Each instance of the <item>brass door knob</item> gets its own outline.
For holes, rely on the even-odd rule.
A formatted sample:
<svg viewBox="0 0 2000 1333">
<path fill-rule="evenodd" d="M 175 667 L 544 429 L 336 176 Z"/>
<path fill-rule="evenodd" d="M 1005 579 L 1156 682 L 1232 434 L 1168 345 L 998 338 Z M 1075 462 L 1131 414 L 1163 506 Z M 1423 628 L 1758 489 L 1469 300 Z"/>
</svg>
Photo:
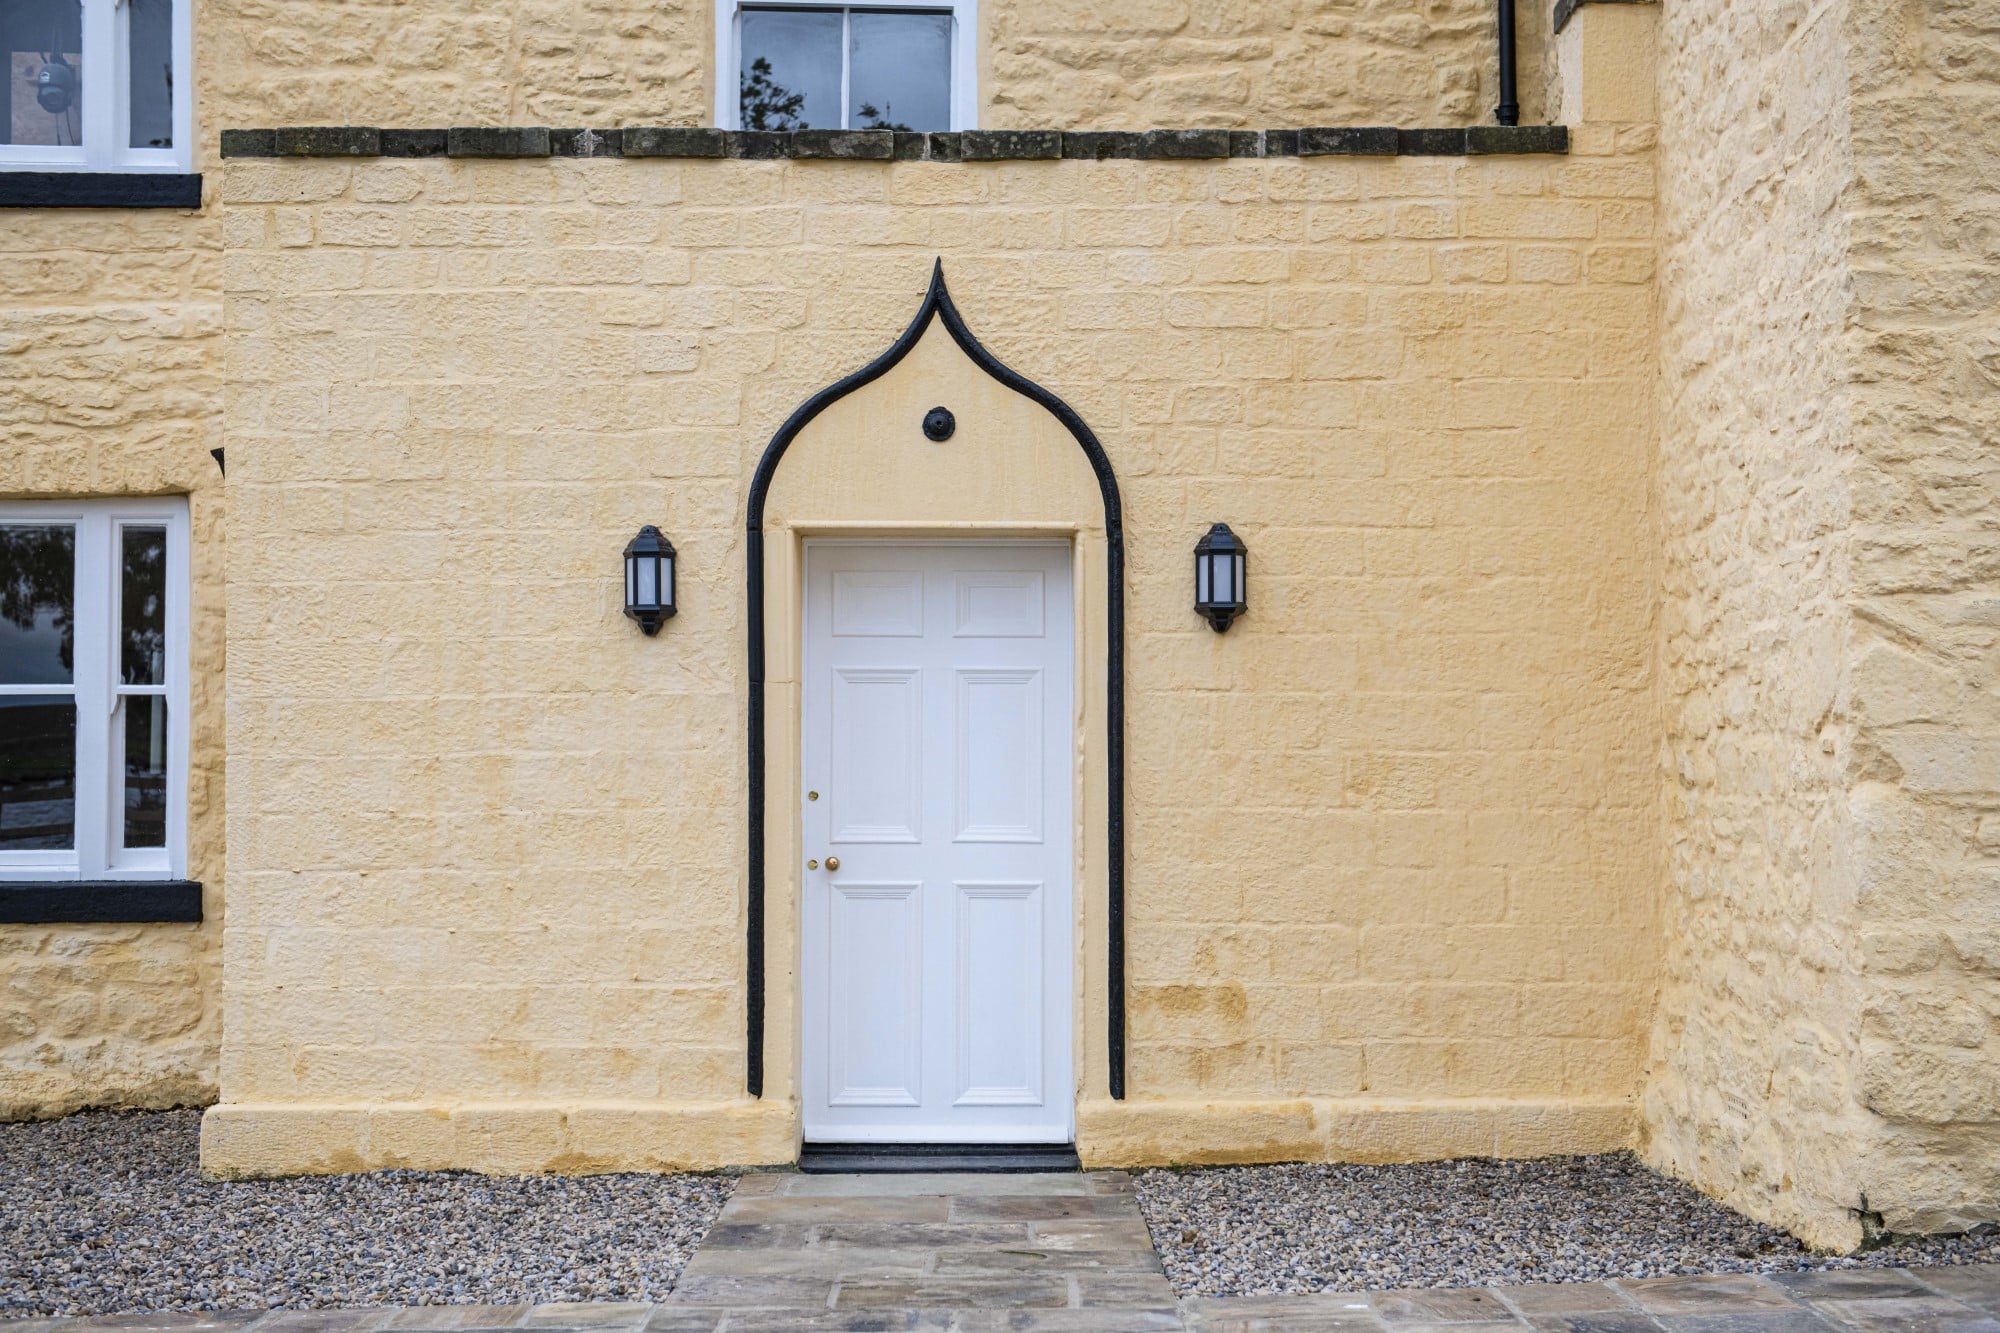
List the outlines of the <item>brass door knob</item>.
<svg viewBox="0 0 2000 1333">
<path fill-rule="evenodd" d="M 825 866 L 828 871 L 837 871 L 840 867 L 840 859 L 836 856 L 828 856 L 825 861 Z"/>
</svg>

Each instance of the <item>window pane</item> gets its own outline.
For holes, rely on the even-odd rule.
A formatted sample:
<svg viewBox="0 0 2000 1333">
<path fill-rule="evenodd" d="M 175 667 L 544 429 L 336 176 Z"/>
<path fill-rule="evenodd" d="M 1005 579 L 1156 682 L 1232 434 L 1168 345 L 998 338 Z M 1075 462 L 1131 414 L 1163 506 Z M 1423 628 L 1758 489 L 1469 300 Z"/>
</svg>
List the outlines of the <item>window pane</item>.
<svg viewBox="0 0 2000 1333">
<path fill-rule="evenodd" d="M 81 8 L 79 0 L 0 0 L 0 39 L 4 39 L 6 81 L 5 96 L 0 98 L 0 110 L 5 116 L 0 142 L 19 145 L 72 146 L 81 145 Z"/>
<path fill-rule="evenodd" d="M 951 15 L 945 14 L 867 12 L 856 10 L 850 15 L 849 126 L 856 129 L 883 128 L 923 131 L 950 130 Z"/>
<path fill-rule="evenodd" d="M 0 684 L 68 684 L 73 678 L 74 527 L 66 525 L 32 525 L 0 524 Z"/>
<path fill-rule="evenodd" d="M 837 10 L 746 10 L 741 13 L 741 127 L 745 129 L 781 130 L 840 127 L 841 57 L 842 14 Z"/>
<path fill-rule="evenodd" d="M 140 148 L 172 148 L 173 69 L 172 64 L 172 0 L 129 0 L 130 146 Z"/>
<path fill-rule="evenodd" d="M 166 781 L 166 700 L 157 696 L 128 696 L 123 700 L 124 732 L 123 845 L 128 848 L 165 847 Z"/>
<path fill-rule="evenodd" d="M 164 683 L 166 544 L 165 527 L 125 526 L 121 530 L 120 670 L 124 685 L 155 685 Z"/>
<path fill-rule="evenodd" d="M 76 710 L 73 700 L 65 696 L 0 696 L 0 850 L 63 850 L 74 846 L 76 795 Z"/>
</svg>

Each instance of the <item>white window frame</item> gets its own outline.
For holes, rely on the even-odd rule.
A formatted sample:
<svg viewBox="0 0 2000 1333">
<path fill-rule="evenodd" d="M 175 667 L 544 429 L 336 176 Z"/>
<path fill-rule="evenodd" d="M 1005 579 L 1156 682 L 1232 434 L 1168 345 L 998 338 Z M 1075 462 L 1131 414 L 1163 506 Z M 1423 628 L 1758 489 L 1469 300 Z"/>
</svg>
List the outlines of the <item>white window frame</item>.
<svg viewBox="0 0 2000 1333">
<path fill-rule="evenodd" d="M 977 83 L 978 23 L 977 0 L 913 0 L 900 4 L 854 3 L 850 0 L 759 0 L 753 4 L 740 0 L 715 0 L 715 47 L 717 54 L 715 88 L 715 124 L 722 129 L 740 129 L 741 15 L 745 9 L 787 9 L 810 8 L 842 10 L 928 11 L 952 15 L 950 131 L 977 129 L 979 104 Z M 846 116 L 846 42 L 843 38 L 842 106 Z"/>
<path fill-rule="evenodd" d="M 70 146 L 0 144 L 0 170 L 142 173 L 184 173 L 192 170 L 193 112 L 192 0 L 172 0 L 172 54 L 174 69 L 172 120 L 173 148 L 130 148 L 130 6 L 127 0 L 81 0 L 81 85 L 82 145 Z"/>
<path fill-rule="evenodd" d="M 189 544 L 188 509 L 184 498 L 0 502 L 0 522 L 76 527 L 72 686 L 0 684 L 0 695 L 74 694 L 77 706 L 77 797 L 74 847 L 67 850 L 0 850 L 0 882 L 37 881 L 165 880 L 185 878 L 188 752 Z M 119 533 L 124 526 L 165 526 L 167 542 L 164 684 L 156 687 L 123 685 L 118 667 Z M 122 699 L 157 694 L 167 699 L 166 789 L 166 847 L 123 849 L 123 730 L 114 723 Z"/>
</svg>

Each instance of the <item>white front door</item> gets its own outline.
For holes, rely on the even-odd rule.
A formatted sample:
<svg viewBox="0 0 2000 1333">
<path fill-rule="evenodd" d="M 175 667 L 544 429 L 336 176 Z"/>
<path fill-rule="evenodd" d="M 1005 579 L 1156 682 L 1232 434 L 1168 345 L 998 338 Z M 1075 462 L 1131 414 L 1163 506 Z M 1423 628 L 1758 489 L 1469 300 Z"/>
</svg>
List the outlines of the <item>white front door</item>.
<svg viewBox="0 0 2000 1333">
<path fill-rule="evenodd" d="M 1072 1136 L 1072 596 L 1069 547 L 1049 544 L 822 544 L 807 546 L 803 729 L 803 1074 L 805 1138 L 823 1142 L 1069 1142 Z"/>
</svg>

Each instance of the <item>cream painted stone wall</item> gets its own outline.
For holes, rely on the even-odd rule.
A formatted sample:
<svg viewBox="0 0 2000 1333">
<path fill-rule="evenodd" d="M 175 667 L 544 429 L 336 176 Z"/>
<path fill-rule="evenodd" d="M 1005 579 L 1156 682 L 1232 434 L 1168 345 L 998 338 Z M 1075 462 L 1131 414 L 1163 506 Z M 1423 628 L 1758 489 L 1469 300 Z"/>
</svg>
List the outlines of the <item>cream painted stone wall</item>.
<svg viewBox="0 0 2000 1333">
<path fill-rule="evenodd" d="M 218 251 L 222 224 L 211 188 L 204 213 L 10 212 L 0 255 L 8 280 L 0 301 L 16 375 L 0 380 L 0 417 L 16 427 L 0 457 L 0 496 L 193 493 L 197 616 L 220 612 L 220 487 L 206 451 L 219 437 Z M 238 0 L 196 0 L 196 168 L 215 176 L 221 127 L 311 123 L 702 122 L 709 120 L 712 7 L 696 4 L 504 6 L 496 10 L 331 4 L 247 5 Z M 1146 13 L 1129 31 L 1083 33 L 1094 21 L 1074 6 L 985 7 L 989 124 L 1284 124 L 1323 120 L 1477 122 L 1489 97 L 1491 44 L 1473 5 L 1442 3 L 1418 16 L 1337 0 L 1296 9 L 1283 0 L 1254 9 Z M 215 1088 L 218 1033 L 213 921 L 220 916 L 220 625 L 197 629 L 193 868 L 208 887 L 207 927 L 0 927 L 0 987 L 20 1001 L 0 1014 L 0 1115 L 53 1113 L 90 1103 L 205 1101 Z M 1143 92 L 1122 86 L 1114 109 L 1086 50 L 1093 45 L 1150 69 Z M 1523 9 L 1524 64 L 1537 49 L 1532 5 Z M 1194 90 L 1211 85 L 1230 90 L 1234 111 Z M 1249 69 L 1256 96 L 1236 97 Z M 1032 96 L 1021 80 L 1048 82 Z"/>
<path fill-rule="evenodd" d="M 220 443 L 218 400 L 221 378 L 219 225 L 172 211 L 105 214 L 14 210 L 0 232 L 0 499 L 188 493 L 192 519 L 190 876 L 205 883 L 203 924 L 0 926 L 0 1119 L 53 1114 L 99 1104 L 154 1106 L 206 1103 L 215 1097 L 220 1026 L 222 670 L 222 479 L 207 451 Z"/>
<path fill-rule="evenodd" d="M 2000 925 L 1985 830 L 2000 793 L 1992 756 L 1990 465 L 1993 242 L 1985 218 L 2000 164 L 1987 130 L 1997 105 L 1990 6 L 1855 3 L 1666 9 L 1662 86 L 1663 405 L 1660 477 L 1664 562 L 1662 674 L 1669 745 L 1667 967 L 1645 1107 L 1651 1158 L 1747 1211 L 1835 1249 L 1856 1245 L 1867 1227 L 1955 1230 L 2000 1214 L 1995 937 Z"/>
<path fill-rule="evenodd" d="M 1131 1101 L 1105 1102 L 1102 1046 L 1082 1045 L 1082 1146 L 1095 1160 L 1573 1150 L 1628 1142 L 1658 950 L 1651 683 L 1652 173 L 1644 138 L 1602 132 L 1565 158 L 971 164 L 233 161 L 223 173 L 231 513 L 231 870 L 221 1107 L 211 1113 L 205 1163 L 222 1172 L 403 1163 L 518 1168 L 786 1158 L 797 1134 L 790 1102 L 742 1100 L 743 489 L 767 439 L 798 401 L 881 352 L 915 311 L 937 254 L 969 324 L 1000 357 L 1063 395 L 1100 434 L 1124 486 L 1129 564 Z M 1188 547 L 1217 518 L 1231 521 L 1253 549 L 1252 613 L 1218 637 L 1189 612 Z M 654 640 L 620 617 L 617 551 L 648 520 L 681 548 L 682 613 Z M 673 1136 L 605 1132 L 606 1122 L 675 1126 Z M 1197 769 L 1229 799 L 1198 800 L 1184 777 Z"/>
<path fill-rule="evenodd" d="M 1327 124 L 1470 124 L 1487 122 L 1497 95 L 1493 6 L 1486 0 L 1251 0 L 1250 4 L 1213 0 L 987 0 L 981 7 L 981 126 L 1127 129 L 1200 125 L 1256 128 Z M 200 0 L 198 33 L 212 113 L 203 130 L 211 143 L 217 125 L 706 124 L 713 120 L 713 5 L 706 0 L 518 0 L 471 9 L 441 0 L 359 5 L 313 0 L 274 5 L 252 0 Z M 1540 0 L 1519 6 L 1521 68 L 1536 69 L 1547 16 Z M 1538 89 L 1528 89 L 1523 121 L 1540 118 Z"/>
</svg>

